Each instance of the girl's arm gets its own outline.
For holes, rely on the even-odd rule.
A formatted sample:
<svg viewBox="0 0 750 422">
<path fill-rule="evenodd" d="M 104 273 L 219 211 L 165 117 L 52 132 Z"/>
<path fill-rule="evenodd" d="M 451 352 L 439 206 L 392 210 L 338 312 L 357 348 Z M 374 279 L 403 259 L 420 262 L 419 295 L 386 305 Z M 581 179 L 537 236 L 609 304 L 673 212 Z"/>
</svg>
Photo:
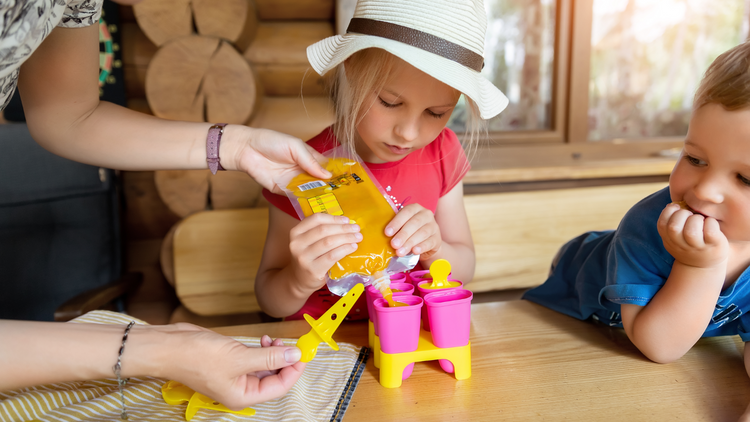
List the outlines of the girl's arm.
<svg viewBox="0 0 750 422">
<path fill-rule="evenodd" d="M 256 296 L 263 311 L 274 317 L 285 317 L 293 314 L 301 309 L 308 297 L 314 292 L 324 286 L 328 270 L 338 261 L 357 249 L 357 243 L 362 240 L 359 225 L 349 223 L 349 218 L 324 214 L 315 214 L 299 221 L 272 205 L 269 210 L 269 226 L 262 258 L 255 283 Z"/>
<path fill-rule="evenodd" d="M 210 124 L 170 121 L 143 114 L 106 102 L 100 102 L 98 84 L 99 58 L 98 25 L 82 28 L 55 28 L 21 68 L 18 85 L 28 125 L 34 139 L 41 145 L 57 155 L 88 164 L 123 170 L 206 169 L 206 137 Z M 297 170 L 296 162 L 312 174 L 325 178 L 327 174 L 312 157 L 320 157 L 297 138 L 267 130 L 254 129 L 240 125 L 228 125 L 220 143 L 221 164 L 225 169 L 245 171 L 266 188 L 275 189 L 274 181 L 281 174 Z"/>
<path fill-rule="evenodd" d="M 420 262 L 426 269 L 437 259 L 446 259 L 451 263 L 453 278 L 468 283 L 473 279 L 475 267 L 475 255 L 473 242 L 463 200 L 463 185 L 460 181 L 452 190 L 439 199 L 435 214 L 417 204 L 412 204 L 403 208 L 386 227 L 386 234 L 391 235 L 395 233 L 390 243 L 400 257 L 409 253 L 421 254 Z"/>
<path fill-rule="evenodd" d="M 279 397 L 288 392 L 301 375 L 306 365 L 299 361 L 302 353 L 295 347 L 283 347 L 279 340 L 272 342 L 266 335 L 261 341 L 263 348 L 250 348 L 232 339 L 193 325 L 183 323 L 164 326 L 135 325 L 130 331 L 121 360 L 121 378 L 151 376 L 178 381 L 233 409 L 238 409 Z M 0 320 L 0 374 L 0 391 L 51 383 L 114 378 L 113 367 L 116 363 L 125 328 L 121 325 L 8 321 Z"/>
<path fill-rule="evenodd" d="M 623 325 L 628 336 L 644 355 L 655 362 L 668 363 L 681 357 L 694 345 L 704 332 L 710 321 L 725 280 L 728 251 L 728 243 L 716 220 L 684 210 L 680 210 L 677 204 L 669 204 L 661 214 L 657 226 L 665 247 L 675 259 L 671 272 L 664 285 L 646 306 L 627 304 L 620 306 Z"/>
</svg>

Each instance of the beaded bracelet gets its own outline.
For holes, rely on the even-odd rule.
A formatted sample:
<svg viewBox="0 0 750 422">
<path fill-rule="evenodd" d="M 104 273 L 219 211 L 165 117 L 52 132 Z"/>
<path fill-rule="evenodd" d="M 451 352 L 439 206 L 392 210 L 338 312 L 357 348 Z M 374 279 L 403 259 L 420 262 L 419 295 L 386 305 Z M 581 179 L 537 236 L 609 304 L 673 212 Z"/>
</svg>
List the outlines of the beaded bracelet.
<svg viewBox="0 0 750 422">
<path fill-rule="evenodd" d="M 124 388 L 125 384 L 130 380 L 128 379 L 121 379 L 121 359 L 124 352 L 125 347 L 130 329 L 135 325 L 135 321 L 131 321 L 125 329 L 123 337 L 116 364 L 114 365 L 113 369 L 117 379 L 119 391 L 121 398 L 122 405 L 121 420 L 128 420 L 126 409 L 124 393 Z"/>
</svg>

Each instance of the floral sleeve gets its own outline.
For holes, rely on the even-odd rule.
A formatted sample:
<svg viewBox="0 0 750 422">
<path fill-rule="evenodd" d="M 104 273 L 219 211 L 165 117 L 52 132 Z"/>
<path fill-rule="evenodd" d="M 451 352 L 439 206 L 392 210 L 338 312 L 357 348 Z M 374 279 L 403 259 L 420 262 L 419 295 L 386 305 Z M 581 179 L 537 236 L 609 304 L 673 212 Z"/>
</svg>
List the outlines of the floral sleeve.
<svg viewBox="0 0 750 422">
<path fill-rule="evenodd" d="M 97 23 L 101 15 L 103 0 L 78 0 L 69 2 L 63 14 L 62 19 L 58 25 L 59 27 L 72 28 L 89 26 Z"/>
</svg>

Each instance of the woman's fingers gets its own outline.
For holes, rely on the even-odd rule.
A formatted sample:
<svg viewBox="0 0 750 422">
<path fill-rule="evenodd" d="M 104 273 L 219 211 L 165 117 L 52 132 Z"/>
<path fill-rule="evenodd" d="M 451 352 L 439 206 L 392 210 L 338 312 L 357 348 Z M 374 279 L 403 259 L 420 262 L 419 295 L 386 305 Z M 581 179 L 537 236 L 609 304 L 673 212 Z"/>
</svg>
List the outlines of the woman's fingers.
<svg viewBox="0 0 750 422">
<path fill-rule="evenodd" d="M 239 403 L 233 403 L 234 407 L 224 403 L 223 404 L 233 410 L 238 410 L 245 407 L 275 399 L 282 396 L 287 393 L 300 378 L 305 368 L 305 363 L 298 362 L 293 365 L 283 368 L 276 374 L 265 377 L 261 379 L 248 375 L 247 380 L 246 387 Z"/>
</svg>

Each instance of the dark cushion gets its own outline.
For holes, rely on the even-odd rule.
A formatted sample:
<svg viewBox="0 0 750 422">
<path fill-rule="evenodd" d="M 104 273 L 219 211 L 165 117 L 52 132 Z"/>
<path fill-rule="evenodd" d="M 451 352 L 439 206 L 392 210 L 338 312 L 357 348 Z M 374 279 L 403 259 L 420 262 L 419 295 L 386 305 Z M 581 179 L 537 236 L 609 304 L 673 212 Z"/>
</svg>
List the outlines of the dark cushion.
<svg viewBox="0 0 750 422">
<path fill-rule="evenodd" d="M 118 207 L 115 175 L 114 171 L 70 161 L 50 153 L 38 145 L 31 137 L 25 124 L 0 125 L 0 202 L 0 301 L 0 318 L 13 319 L 52 320 L 55 308 L 78 294 L 114 280 L 121 272 L 121 258 Z"/>
</svg>

